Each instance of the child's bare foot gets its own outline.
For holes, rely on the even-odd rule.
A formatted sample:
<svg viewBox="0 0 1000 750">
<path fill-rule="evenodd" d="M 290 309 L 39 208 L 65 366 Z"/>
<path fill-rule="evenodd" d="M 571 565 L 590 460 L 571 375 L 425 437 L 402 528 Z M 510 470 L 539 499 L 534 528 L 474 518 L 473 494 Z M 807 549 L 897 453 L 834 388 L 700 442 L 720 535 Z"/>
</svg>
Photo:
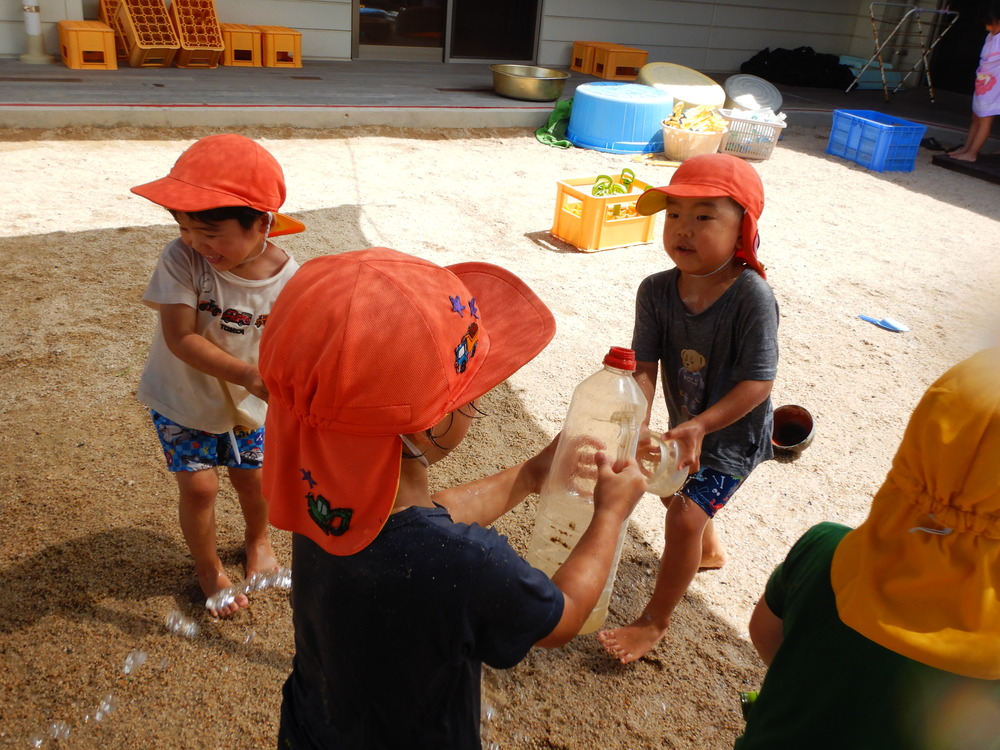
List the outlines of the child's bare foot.
<svg viewBox="0 0 1000 750">
<path fill-rule="evenodd" d="M 712 554 L 704 553 L 699 564 L 698 571 L 716 570 L 721 569 L 727 563 L 727 555 L 723 550 Z"/>
<path fill-rule="evenodd" d="M 245 547 L 246 553 L 246 574 L 247 578 L 259 573 L 271 573 L 279 568 L 279 564 L 269 539 L 265 538 L 257 541 L 246 541 Z"/>
<path fill-rule="evenodd" d="M 232 587 L 232 583 L 223 570 L 212 569 L 198 574 L 199 584 L 207 600 L 225 589 Z M 247 597 L 241 593 L 234 597 L 232 602 L 218 608 L 208 608 L 210 613 L 213 617 L 226 617 L 235 613 L 249 604 Z"/>
<path fill-rule="evenodd" d="M 654 625 L 647 616 L 643 615 L 630 625 L 625 627 L 599 632 L 597 638 L 607 652 L 624 664 L 630 663 L 640 658 L 650 651 L 666 632 L 668 626 L 661 627 Z"/>
</svg>

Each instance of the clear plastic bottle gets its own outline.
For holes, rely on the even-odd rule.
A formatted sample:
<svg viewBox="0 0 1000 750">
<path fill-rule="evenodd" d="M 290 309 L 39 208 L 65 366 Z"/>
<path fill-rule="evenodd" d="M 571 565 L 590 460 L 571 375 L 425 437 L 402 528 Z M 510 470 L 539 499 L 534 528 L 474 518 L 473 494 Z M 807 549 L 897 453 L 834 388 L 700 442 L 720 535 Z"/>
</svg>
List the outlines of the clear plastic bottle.
<svg viewBox="0 0 1000 750">
<path fill-rule="evenodd" d="M 593 515 L 593 493 L 597 475 L 595 455 L 598 450 L 617 460 L 624 460 L 635 455 L 641 426 L 647 412 L 647 400 L 633 378 L 636 357 L 631 349 L 612 347 L 603 362 L 603 368 L 580 383 L 573 394 L 549 475 L 542 487 L 533 535 L 526 560 L 551 577 L 564 561 L 589 525 Z M 624 535 L 620 533 L 611 571 L 599 601 L 580 632 L 591 633 L 602 627 L 606 618 Z"/>
</svg>

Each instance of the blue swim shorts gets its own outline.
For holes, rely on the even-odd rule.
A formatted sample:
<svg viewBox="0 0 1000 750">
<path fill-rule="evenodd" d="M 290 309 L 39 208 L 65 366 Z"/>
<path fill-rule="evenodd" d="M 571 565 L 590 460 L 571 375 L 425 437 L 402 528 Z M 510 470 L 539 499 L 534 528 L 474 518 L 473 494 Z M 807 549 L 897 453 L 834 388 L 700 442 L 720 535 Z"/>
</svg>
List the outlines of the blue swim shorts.
<svg viewBox="0 0 1000 750">
<path fill-rule="evenodd" d="M 726 504 L 746 477 L 725 474 L 706 467 L 701 467 L 697 473 L 689 476 L 678 493 L 690 498 L 711 518 Z"/>
<path fill-rule="evenodd" d="M 239 427 L 233 429 L 239 451 L 238 457 L 233 448 L 229 433 L 215 434 L 185 427 L 174 422 L 153 410 L 149 410 L 162 446 L 168 469 L 172 472 L 195 471 L 221 466 L 244 469 L 260 469 L 263 461 L 264 428 L 249 430 Z"/>
</svg>

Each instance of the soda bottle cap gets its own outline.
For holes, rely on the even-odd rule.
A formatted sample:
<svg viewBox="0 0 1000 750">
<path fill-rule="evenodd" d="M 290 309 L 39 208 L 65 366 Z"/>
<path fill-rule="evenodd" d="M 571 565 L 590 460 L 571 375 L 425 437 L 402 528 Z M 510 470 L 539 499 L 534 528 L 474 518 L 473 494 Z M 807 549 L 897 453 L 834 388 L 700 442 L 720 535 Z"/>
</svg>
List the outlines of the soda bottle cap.
<svg viewBox="0 0 1000 750">
<path fill-rule="evenodd" d="M 611 347 L 608 353 L 603 360 L 604 365 L 628 371 L 634 371 L 636 366 L 635 353 L 632 349 L 620 347 Z"/>
</svg>

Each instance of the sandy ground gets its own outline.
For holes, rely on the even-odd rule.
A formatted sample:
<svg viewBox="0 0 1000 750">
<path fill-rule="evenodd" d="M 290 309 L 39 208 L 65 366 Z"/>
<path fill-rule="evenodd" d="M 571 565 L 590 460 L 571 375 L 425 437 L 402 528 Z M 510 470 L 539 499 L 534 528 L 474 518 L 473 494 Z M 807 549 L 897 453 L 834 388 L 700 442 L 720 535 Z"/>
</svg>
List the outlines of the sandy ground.
<svg viewBox="0 0 1000 750">
<path fill-rule="evenodd" d="M 119 130 L 0 132 L 0 167 L 6 185 L 0 261 L 3 271 L 0 341 L 0 656 L 0 747 L 155 748 L 269 748 L 275 741 L 280 693 L 293 651 L 287 592 L 277 588 L 252 595 L 249 609 L 231 620 L 213 620 L 204 611 L 176 518 L 175 490 L 135 390 L 156 320 L 138 301 L 160 250 L 176 233 L 168 214 L 128 192 L 130 186 L 164 175 L 183 148 L 210 130 Z M 732 560 L 723 570 L 700 574 L 677 611 L 668 637 L 644 659 L 625 667 L 606 656 L 593 636 L 580 636 L 559 651 L 534 650 L 517 668 L 485 676 L 484 745 L 493 748 L 726 748 L 741 731 L 738 691 L 757 688 L 764 672 L 747 636 L 747 618 L 772 568 L 807 527 L 824 519 L 857 524 L 883 478 L 911 409 L 926 386 L 949 366 L 996 339 L 1000 264 L 996 258 L 998 187 L 936 167 L 922 151 L 914 172 L 877 174 L 824 153 L 827 130 L 790 127 L 770 159 L 757 165 L 767 190 L 760 252 L 781 307 L 781 363 L 773 402 L 802 404 L 815 416 L 816 436 L 810 449 L 761 466 L 717 520 Z M 669 265 L 659 242 L 585 254 L 550 236 L 557 180 L 635 169 L 640 180 L 667 183 L 671 168 L 634 163 L 629 156 L 542 147 L 529 131 L 410 131 L 370 128 L 326 132 L 250 130 L 283 163 L 289 187 L 286 209 L 306 222 L 310 230 L 280 243 L 300 259 L 382 244 L 445 263 L 474 259 L 496 262 L 521 274 L 553 308 L 560 328 L 550 348 L 485 400 L 489 414 L 458 453 L 433 471 L 438 486 L 485 474 L 534 453 L 558 431 L 575 384 L 597 369 L 609 345 L 629 345 L 635 289 L 642 278 Z M 625 624 L 639 612 L 652 588 L 663 538 L 661 505 L 647 495 L 630 524 L 608 623 Z M 234 579 L 242 575 L 242 521 L 231 491 L 218 504 L 221 546 Z M 536 504 L 533 497 L 497 524 L 518 549 L 526 549 Z M 175 610 L 196 620 L 200 633 L 190 639 L 167 630 L 164 619 Z M 896 335 L 857 319 L 859 313 L 899 318 L 913 329 Z M 278 554 L 289 563 L 289 535 L 274 533 Z M 132 652 L 144 653 L 146 662 L 125 673 Z M 665 407 L 657 402 L 653 416 L 665 427 Z"/>
</svg>

